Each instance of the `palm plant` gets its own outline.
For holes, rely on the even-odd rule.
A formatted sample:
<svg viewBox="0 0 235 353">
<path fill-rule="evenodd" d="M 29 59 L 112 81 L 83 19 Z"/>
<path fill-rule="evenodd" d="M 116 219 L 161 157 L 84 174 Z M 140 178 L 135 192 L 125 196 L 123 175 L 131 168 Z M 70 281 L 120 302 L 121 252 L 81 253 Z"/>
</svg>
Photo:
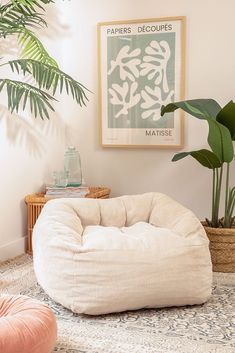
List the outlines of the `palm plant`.
<svg viewBox="0 0 235 353">
<path fill-rule="evenodd" d="M 206 219 L 208 225 L 215 228 L 220 227 L 227 228 L 231 228 L 234 222 L 235 196 L 235 187 L 231 187 L 229 182 L 230 176 L 230 165 L 234 158 L 234 153 L 233 142 L 235 139 L 235 104 L 232 100 L 222 108 L 214 99 L 197 99 L 171 103 L 165 106 L 162 106 L 161 113 L 163 115 L 168 112 L 172 112 L 179 108 L 199 119 L 206 120 L 209 126 L 208 139 L 208 143 L 211 149 L 202 149 L 195 151 L 177 153 L 172 160 L 177 161 L 189 155 L 195 159 L 203 166 L 211 170 L 212 170 L 212 211 L 211 220 Z M 221 199 L 222 185 L 224 173 L 224 165 L 226 166 L 225 187 L 225 197 L 224 216 L 219 219 L 219 214 Z"/>
<path fill-rule="evenodd" d="M 34 84 L 30 84 L 19 80 L 14 80 L 7 78 L 0 78 L 0 92 L 5 90 L 7 94 L 8 108 L 10 112 L 16 112 L 20 109 L 25 110 L 28 105 L 31 112 L 35 117 L 40 116 L 43 120 L 45 117 L 49 119 L 49 110 L 54 111 L 53 102 L 56 101 L 55 94 L 65 92 L 69 95 L 81 106 L 86 103 L 87 97 L 85 92 L 86 88 L 80 83 L 59 69 L 58 65 L 54 59 L 50 56 L 46 49 L 36 35 L 35 30 L 47 26 L 47 24 L 43 16 L 45 5 L 53 2 L 53 0 L 12 0 L 0 5 L 0 37 L 2 41 L 9 36 L 15 36 L 21 50 L 20 59 L 2 62 L 0 67 L 8 67 L 17 74 L 24 77 L 29 76 L 34 79 Z"/>
</svg>

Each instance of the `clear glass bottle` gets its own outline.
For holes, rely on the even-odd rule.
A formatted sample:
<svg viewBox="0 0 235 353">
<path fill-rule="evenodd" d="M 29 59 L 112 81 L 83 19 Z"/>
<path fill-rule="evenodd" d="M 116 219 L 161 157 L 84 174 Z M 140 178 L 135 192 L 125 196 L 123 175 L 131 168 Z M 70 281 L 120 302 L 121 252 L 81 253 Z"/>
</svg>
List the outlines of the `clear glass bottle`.
<svg viewBox="0 0 235 353">
<path fill-rule="evenodd" d="M 74 146 L 70 146 L 65 153 L 64 160 L 64 169 L 67 173 L 68 177 L 68 181 L 67 186 L 80 186 L 82 183 L 82 175 L 81 164 L 80 155 L 79 153 Z"/>
</svg>

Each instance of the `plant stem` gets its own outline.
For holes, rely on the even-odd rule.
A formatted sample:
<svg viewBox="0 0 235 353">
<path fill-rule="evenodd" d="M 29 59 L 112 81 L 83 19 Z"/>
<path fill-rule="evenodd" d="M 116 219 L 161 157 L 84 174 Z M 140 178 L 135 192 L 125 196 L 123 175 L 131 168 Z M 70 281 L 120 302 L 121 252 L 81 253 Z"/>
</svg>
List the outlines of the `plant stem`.
<svg viewBox="0 0 235 353">
<path fill-rule="evenodd" d="M 226 225 L 226 227 L 231 228 L 233 224 L 233 215 L 235 204 L 235 187 L 234 187 L 230 190 L 229 195 L 229 197 L 227 210 L 228 214 L 228 225 Z"/>
<path fill-rule="evenodd" d="M 218 170 L 218 167 L 215 171 L 215 190 L 214 209 L 212 222 L 212 226 L 216 228 L 220 227 L 219 226 L 219 212 L 220 202 L 221 190 L 223 174 L 223 164 Z M 219 169 L 220 169 L 220 173 L 219 174 Z"/>
<path fill-rule="evenodd" d="M 219 221 L 219 209 L 220 203 L 221 189 L 222 185 L 223 173 L 223 164 L 220 169 L 219 184 L 219 189 L 218 202 L 218 206 L 217 204 L 218 210 L 217 217 Z"/>
<path fill-rule="evenodd" d="M 225 202 L 224 219 L 224 227 L 229 227 L 229 203 L 228 205 L 229 197 L 229 181 L 230 165 L 231 164 L 227 163 L 226 180 L 225 198 Z"/>
<path fill-rule="evenodd" d="M 211 221 L 213 226 L 215 215 L 215 193 L 216 187 L 215 189 L 216 181 L 216 171 L 217 170 L 213 169 L 213 178 L 212 193 L 212 214 Z"/>
</svg>

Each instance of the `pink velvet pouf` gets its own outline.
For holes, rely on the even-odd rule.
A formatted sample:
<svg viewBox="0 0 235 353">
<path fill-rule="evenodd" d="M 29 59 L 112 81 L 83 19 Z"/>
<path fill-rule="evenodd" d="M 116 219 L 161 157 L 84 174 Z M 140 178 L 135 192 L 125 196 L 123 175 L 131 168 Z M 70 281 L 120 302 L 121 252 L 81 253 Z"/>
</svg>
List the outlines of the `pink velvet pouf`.
<svg viewBox="0 0 235 353">
<path fill-rule="evenodd" d="M 25 296 L 10 296 L 9 295 L 0 297 L 0 353 L 51 353 L 55 345 L 57 333 L 57 329 L 55 317 L 51 309 L 38 301 Z"/>
</svg>

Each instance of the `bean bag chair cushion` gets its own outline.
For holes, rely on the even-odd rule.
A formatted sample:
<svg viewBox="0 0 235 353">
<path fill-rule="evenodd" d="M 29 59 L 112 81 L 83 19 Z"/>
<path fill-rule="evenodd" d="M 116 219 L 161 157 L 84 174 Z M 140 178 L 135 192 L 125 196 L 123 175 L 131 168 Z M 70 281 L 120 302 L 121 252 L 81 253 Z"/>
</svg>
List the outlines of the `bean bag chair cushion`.
<svg viewBox="0 0 235 353">
<path fill-rule="evenodd" d="M 55 344 L 57 331 L 55 318 L 51 310 L 45 305 L 37 301 L 25 296 L 2 296 L 0 299 L 0 353 L 51 353 Z"/>
<path fill-rule="evenodd" d="M 56 301 L 75 312 L 94 315 L 135 309 L 198 304 L 205 302 L 209 297 L 211 293 L 212 272 L 210 255 L 208 247 L 208 240 L 203 227 L 193 213 L 167 196 L 159 193 L 145 193 L 147 194 L 126 196 L 110 199 L 58 199 L 49 201 L 43 209 L 34 227 L 33 238 L 34 267 L 38 281 L 47 293 Z"/>
</svg>

